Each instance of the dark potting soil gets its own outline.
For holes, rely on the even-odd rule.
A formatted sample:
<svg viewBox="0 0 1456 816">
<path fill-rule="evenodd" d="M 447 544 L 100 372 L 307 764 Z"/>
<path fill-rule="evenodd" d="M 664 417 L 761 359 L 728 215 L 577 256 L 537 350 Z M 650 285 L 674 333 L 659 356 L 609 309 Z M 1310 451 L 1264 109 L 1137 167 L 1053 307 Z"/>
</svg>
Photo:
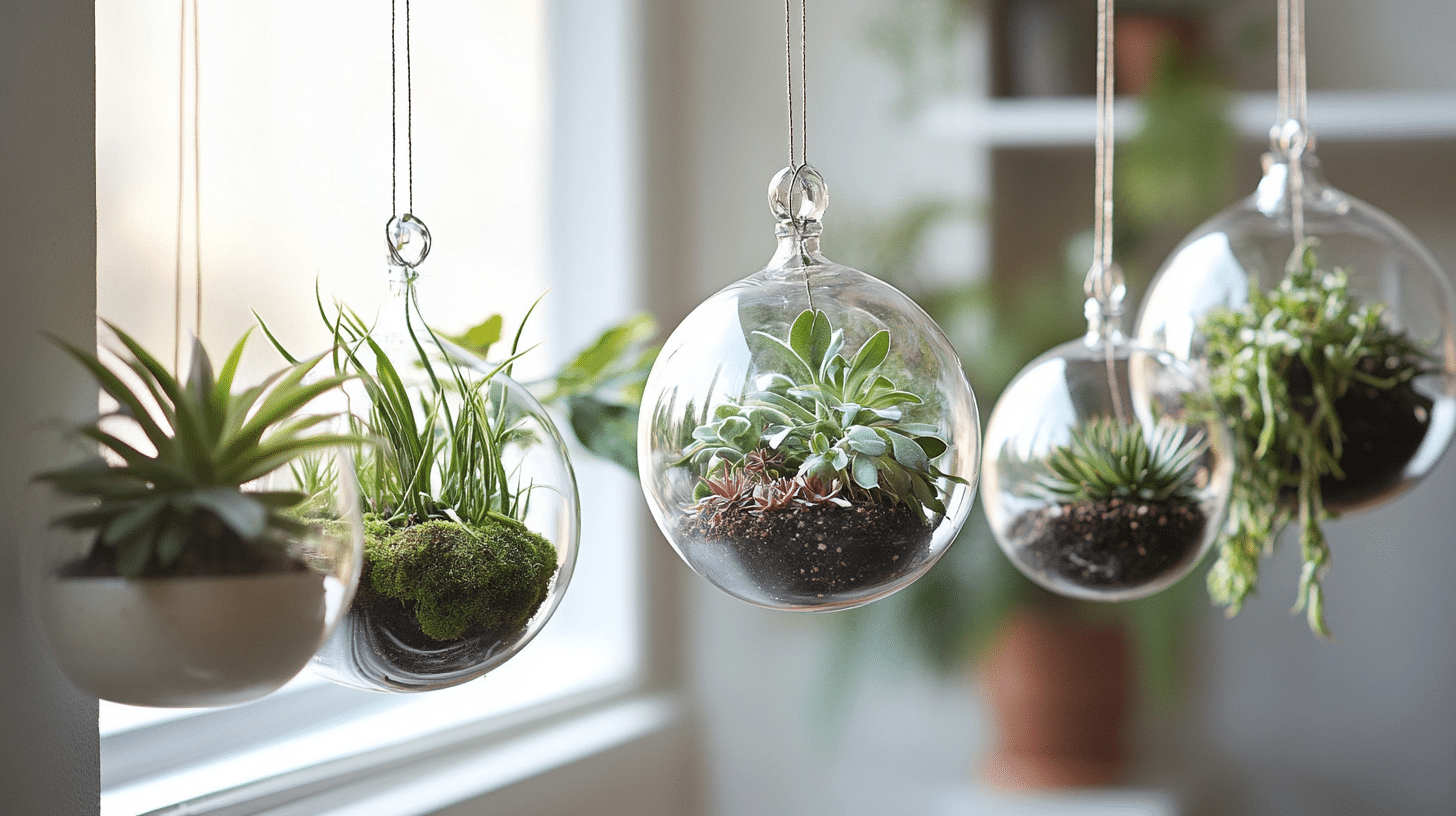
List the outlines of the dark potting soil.
<svg viewBox="0 0 1456 816">
<path fill-rule="evenodd" d="M 1321 495 L 1325 508 L 1337 512 L 1352 509 L 1377 499 L 1400 483 L 1402 472 L 1418 450 L 1428 431 L 1433 403 L 1407 382 L 1385 390 L 1357 380 L 1334 404 L 1344 439 L 1339 463 L 1344 479 L 1328 474 L 1320 479 Z M 1311 391 L 1308 385 L 1309 375 L 1298 362 L 1288 373 L 1292 397 L 1308 396 Z M 1386 361 L 1367 356 L 1356 364 L 1360 370 L 1377 377 L 1390 376 Z"/>
<path fill-rule="evenodd" d="M 766 510 L 741 509 L 712 514 L 688 513 L 678 524 L 677 537 L 714 547 L 729 548 L 741 568 L 758 587 L 779 600 L 812 599 L 878 587 L 896 579 L 924 562 L 935 526 L 908 505 L 867 502 L 842 507 L 831 502 Z"/>
<path fill-rule="evenodd" d="M 282 547 L 264 548 L 247 545 L 235 532 L 218 522 L 214 530 L 211 525 L 199 527 L 189 539 L 177 561 L 166 567 L 161 566 L 154 553 L 139 578 L 194 577 L 296 572 L 310 569 L 303 561 Z M 88 577 L 118 577 L 116 549 L 96 541 L 87 556 L 64 564 L 56 572 L 62 578 Z"/>
<path fill-rule="evenodd" d="M 1130 503 L 1115 499 L 1105 502 L 1085 502 L 1051 506 L 1024 513 L 1013 521 L 1009 536 L 1027 566 L 1054 579 L 1093 589 L 1119 589 L 1143 586 L 1175 571 L 1195 555 L 1203 539 L 1206 517 L 1197 505 L 1154 503 Z"/>
</svg>

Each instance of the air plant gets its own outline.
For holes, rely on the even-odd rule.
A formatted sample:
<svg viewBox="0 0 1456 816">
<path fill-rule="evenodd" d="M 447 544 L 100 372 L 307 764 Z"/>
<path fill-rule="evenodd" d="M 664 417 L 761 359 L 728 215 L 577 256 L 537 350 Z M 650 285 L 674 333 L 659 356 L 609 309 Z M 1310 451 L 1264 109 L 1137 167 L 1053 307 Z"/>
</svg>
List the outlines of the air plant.
<svg viewBox="0 0 1456 816">
<path fill-rule="evenodd" d="M 348 379 L 348 374 L 309 378 L 323 357 L 293 361 L 258 385 L 233 393 L 234 379 L 248 336 L 239 339 L 218 371 L 199 340 L 194 339 L 189 373 L 183 382 L 129 335 L 107 322 L 124 349 L 117 354 L 135 385 L 129 384 L 96 355 L 58 339 L 56 343 L 90 372 L 118 408 L 78 430 L 105 453 L 70 466 L 35 476 L 65 494 L 89 500 L 91 505 L 59 517 L 57 525 L 96 533 L 91 560 L 104 562 L 122 577 L 242 573 L 289 563 L 288 548 L 311 529 L 299 511 L 319 499 L 303 491 L 254 490 L 245 487 L 280 468 L 296 464 L 326 448 L 360 443 L 358 435 L 318 432 L 330 415 L 299 416 L 299 410 Z M 116 420 L 127 421 L 141 431 L 154 452 L 146 452 L 109 430 Z"/>
</svg>

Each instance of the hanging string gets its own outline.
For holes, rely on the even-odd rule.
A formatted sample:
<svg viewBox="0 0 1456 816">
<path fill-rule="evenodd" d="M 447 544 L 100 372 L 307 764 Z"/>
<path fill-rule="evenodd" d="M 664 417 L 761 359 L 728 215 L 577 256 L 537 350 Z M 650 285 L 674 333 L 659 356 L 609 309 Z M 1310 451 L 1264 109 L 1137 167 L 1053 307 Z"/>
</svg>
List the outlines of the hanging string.
<svg viewBox="0 0 1456 816">
<path fill-rule="evenodd" d="M 406 126 L 408 191 L 407 196 L 407 211 L 413 213 L 413 150 L 412 127 L 412 61 L 410 0 L 405 0 L 405 52 L 406 74 Z"/>
<path fill-rule="evenodd" d="M 192 0 L 193 40 L 193 117 L 194 213 L 194 258 L 195 314 L 193 333 L 200 338 L 202 332 L 203 300 L 203 287 L 201 229 L 201 169 L 200 106 L 200 40 L 199 5 L 198 0 Z"/>
<path fill-rule="evenodd" d="M 186 180 L 187 82 L 189 31 L 188 25 L 189 7 L 191 20 L 190 41 L 192 56 L 192 110 L 193 206 L 194 282 L 195 296 L 192 332 L 199 337 L 201 333 L 203 290 L 201 236 L 200 181 L 200 30 L 197 0 L 179 0 L 178 136 L 177 209 L 174 260 L 174 288 L 173 371 L 180 371 L 181 348 L 184 342 L 183 293 L 183 248 L 185 241 Z"/>
<path fill-rule="evenodd" d="M 186 67 L 186 47 L 187 33 L 186 18 L 187 0 L 179 0 L 179 24 L 178 103 L 177 140 L 178 150 L 176 228 L 174 251 L 174 291 L 173 372 L 180 372 L 180 354 L 182 326 L 182 249 L 184 234 L 185 173 Z"/>
<path fill-rule="evenodd" d="M 391 0 L 390 46 L 391 50 L 391 198 L 389 209 L 392 217 L 398 213 L 397 178 L 398 130 L 397 121 L 396 38 L 397 22 L 395 1 Z"/>
<path fill-rule="evenodd" d="M 1113 255 L 1112 217 L 1113 207 L 1112 174 L 1113 170 L 1114 114 L 1113 98 L 1114 84 L 1110 54 L 1113 47 L 1113 0 L 1098 0 L 1098 34 L 1096 96 L 1097 118 L 1095 181 L 1097 199 L 1094 222 L 1094 262 L 1093 272 L 1098 274 L 1111 267 Z M 1089 289 L 1088 295 L 1092 295 L 1095 289 Z"/>
<path fill-rule="evenodd" d="M 1114 0 L 1098 0 L 1098 27 L 1096 97 L 1097 120 L 1094 181 L 1097 199 L 1094 214 L 1094 245 L 1093 260 L 1083 284 L 1087 299 L 1085 313 L 1089 323 L 1088 339 L 1103 344 L 1113 413 L 1120 424 L 1128 421 L 1117 380 L 1113 342 L 1119 332 L 1125 286 L 1121 270 L 1113 261 L 1113 165 L 1115 138 L 1113 53 L 1114 45 Z"/>
<path fill-rule="evenodd" d="M 1305 0 L 1279 0 L 1277 23 L 1278 57 L 1278 123 L 1275 131 L 1276 143 L 1285 154 L 1289 169 L 1287 193 L 1290 203 L 1291 233 L 1297 246 L 1305 237 L 1303 191 L 1304 187 L 1303 156 L 1310 142 L 1307 120 L 1307 60 L 1305 30 Z"/>
<path fill-rule="evenodd" d="M 785 0 L 785 34 L 786 88 L 788 131 L 788 166 L 796 171 L 807 165 L 807 107 L 808 103 L 807 84 L 806 34 L 807 30 L 807 0 L 800 0 L 799 38 L 800 86 L 800 99 L 799 110 L 801 146 L 796 157 L 795 134 L 795 99 L 792 18 L 792 0 Z"/>
<path fill-rule="evenodd" d="M 398 94 L 397 88 L 398 58 L 396 42 L 398 25 L 396 0 L 391 0 L 391 171 L 391 194 L 390 213 L 396 214 L 400 213 L 398 198 Z M 404 0 L 404 34 L 406 105 L 407 197 L 406 213 L 413 212 L 413 149 L 412 126 L 412 62 L 410 1 Z"/>
<path fill-rule="evenodd" d="M 794 201 L 800 189 L 800 177 L 803 170 L 808 167 L 807 150 L 807 110 L 808 106 L 807 77 L 807 0 L 799 0 L 799 98 L 798 103 L 800 144 L 796 156 L 795 131 L 795 103 L 793 30 L 793 0 L 785 0 L 785 40 L 786 96 L 788 130 L 788 167 L 791 171 L 788 177 L 785 204 L 796 229 L 800 226 L 799 206 Z M 815 309 L 807 261 L 804 265 L 804 286 L 809 308 Z M 806 186 L 802 194 L 807 198 L 810 194 Z"/>
<path fill-rule="evenodd" d="M 398 30 L 397 0 L 391 0 L 391 20 L 390 41 L 391 63 L 391 188 L 390 217 L 385 226 L 386 240 L 391 265 L 405 269 L 404 282 L 407 286 L 414 276 L 414 271 L 429 253 L 431 238 L 425 224 L 413 214 L 413 129 L 411 19 L 410 0 L 404 2 L 405 123 L 407 196 L 406 207 L 402 213 L 399 207 L 399 188 L 398 57 L 397 41 Z"/>
</svg>

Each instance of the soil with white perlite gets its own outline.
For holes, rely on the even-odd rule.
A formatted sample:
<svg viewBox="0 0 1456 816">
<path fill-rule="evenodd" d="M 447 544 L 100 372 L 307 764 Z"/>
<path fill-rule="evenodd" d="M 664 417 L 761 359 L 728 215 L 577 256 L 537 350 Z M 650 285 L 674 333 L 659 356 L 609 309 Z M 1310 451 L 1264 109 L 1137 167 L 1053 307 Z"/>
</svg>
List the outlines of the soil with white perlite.
<svg viewBox="0 0 1456 816">
<path fill-rule="evenodd" d="M 1028 566 L 1056 582 L 1067 582 L 1091 589 L 1111 590 L 1140 587 L 1180 570 L 1200 549 L 1208 519 L 1197 505 L 1129 502 L 1116 499 L 1103 502 L 1083 502 L 1049 506 L 1022 514 L 1013 522 L 1009 536 Z"/>
<path fill-rule="evenodd" d="M 863 502 L 844 507 L 829 502 L 766 510 L 744 510 L 711 514 L 688 513 L 679 523 L 676 536 L 691 547 L 725 550 L 735 558 L 744 574 L 764 591 L 782 600 L 804 599 L 807 603 L 835 595 L 850 594 L 886 585 L 924 563 L 936 525 L 904 503 Z"/>
</svg>

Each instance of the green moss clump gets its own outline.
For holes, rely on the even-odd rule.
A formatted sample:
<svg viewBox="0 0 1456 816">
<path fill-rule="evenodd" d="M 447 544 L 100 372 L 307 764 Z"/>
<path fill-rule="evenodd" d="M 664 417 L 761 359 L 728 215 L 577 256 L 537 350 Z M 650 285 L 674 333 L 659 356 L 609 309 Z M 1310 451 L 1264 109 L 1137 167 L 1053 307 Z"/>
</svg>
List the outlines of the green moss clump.
<svg viewBox="0 0 1456 816">
<path fill-rule="evenodd" d="M 369 587 L 379 595 L 400 600 L 410 607 L 425 636 L 445 642 L 488 632 L 514 632 L 526 624 L 545 599 L 557 567 L 556 551 L 550 542 L 517 523 L 488 517 L 483 524 L 468 526 L 453 521 L 432 520 L 398 529 L 372 518 L 365 521 Z"/>
</svg>

